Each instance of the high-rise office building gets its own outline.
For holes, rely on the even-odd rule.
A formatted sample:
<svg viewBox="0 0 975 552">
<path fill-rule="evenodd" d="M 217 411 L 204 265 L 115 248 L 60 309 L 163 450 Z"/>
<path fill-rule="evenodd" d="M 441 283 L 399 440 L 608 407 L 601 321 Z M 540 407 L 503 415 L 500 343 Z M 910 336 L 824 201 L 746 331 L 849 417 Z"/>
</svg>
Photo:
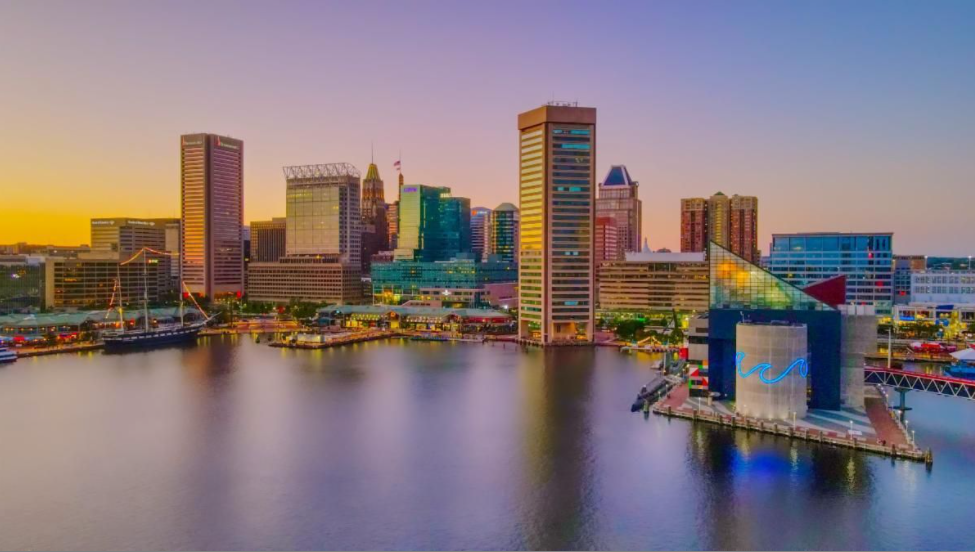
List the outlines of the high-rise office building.
<svg viewBox="0 0 975 552">
<path fill-rule="evenodd" d="M 846 276 L 846 302 L 855 305 L 873 305 L 879 315 L 890 314 L 892 305 L 893 275 L 892 233 L 863 234 L 859 233 L 798 233 L 794 234 L 774 234 L 773 238 L 768 270 L 786 282 L 802 288 L 839 275 Z"/>
<path fill-rule="evenodd" d="M 399 216 L 399 199 L 388 205 L 387 212 L 388 242 L 388 250 L 395 250 L 398 246 Z"/>
<path fill-rule="evenodd" d="M 336 255 L 342 264 L 360 267 L 362 224 L 360 210 L 360 172 L 349 163 L 324 164 L 283 167 L 286 183 L 286 215 L 287 219 L 286 254 L 290 256 L 301 255 Z"/>
<path fill-rule="evenodd" d="M 445 192 L 440 195 L 440 231 L 442 235 L 442 242 L 443 251 L 440 256 L 445 259 L 462 257 L 467 258 L 472 258 L 471 218 L 470 198 L 452 197 L 448 187 Z"/>
<path fill-rule="evenodd" d="M 475 207 L 471 210 L 470 219 L 471 241 L 471 251 L 476 260 L 482 260 L 489 249 L 489 244 L 490 232 L 489 227 L 491 210 L 484 207 Z"/>
<path fill-rule="evenodd" d="M 254 221 L 250 224 L 251 232 L 251 262 L 275 262 L 286 255 L 286 217 L 276 217 L 266 221 Z"/>
<path fill-rule="evenodd" d="M 398 210 L 398 227 L 397 248 L 394 254 L 396 260 L 436 261 L 447 260 L 461 256 L 470 256 L 471 248 L 470 219 L 470 202 L 468 198 L 452 197 L 450 188 L 413 184 L 401 186 Z"/>
<path fill-rule="evenodd" d="M 97 218 L 90 221 L 91 239 L 91 247 L 93 251 L 112 251 L 124 257 L 133 255 L 144 247 L 148 247 L 160 251 L 167 251 L 167 229 L 165 225 L 149 219 L 123 218 Z"/>
<path fill-rule="evenodd" d="M 719 191 L 707 199 L 708 211 L 708 240 L 712 241 L 725 248 L 730 250 L 730 242 L 729 238 L 730 230 L 729 226 L 730 214 L 730 203 L 729 199 L 726 195 Z"/>
<path fill-rule="evenodd" d="M 440 198 L 443 188 L 416 184 L 401 186 L 398 208 L 397 248 L 394 254 L 395 260 L 414 260 L 423 261 L 444 260 L 439 256 L 442 249 L 440 227 Z"/>
<path fill-rule="evenodd" d="M 521 218 L 519 273 L 519 334 L 521 338 L 545 345 L 576 341 L 592 341 L 594 325 L 594 246 L 593 239 L 595 192 L 596 140 L 596 109 L 553 103 L 519 114 L 520 202 Z"/>
<path fill-rule="evenodd" d="M 733 195 L 730 199 L 721 191 L 708 198 L 686 198 L 681 200 L 681 252 L 708 252 L 708 242 L 714 242 L 751 262 L 759 262 L 759 253 L 757 245 L 758 227 L 758 197 Z"/>
<path fill-rule="evenodd" d="M 365 177 L 362 182 L 362 191 L 361 210 L 363 227 L 361 260 L 363 273 L 368 273 L 370 269 L 370 260 L 374 254 L 389 249 L 389 225 L 387 219 L 387 207 L 384 196 L 384 184 L 379 175 L 378 166 L 374 163 L 370 163 Z"/>
<path fill-rule="evenodd" d="M 598 269 L 599 309 L 603 311 L 622 313 L 645 313 L 657 311 L 707 312 L 709 304 L 709 267 L 703 252 L 687 253 L 639 253 L 626 253 L 626 259 L 601 264 Z"/>
<path fill-rule="evenodd" d="M 638 182 L 632 180 L 625 165 L 612 165 L 604 181 L 599 184 L 596 205 L 596 218 L 609 217 L 613 219 L 621 249 L 626 252 L 635 252 L 640 251 L 642 240 L 642 202 L 638 197 Z"/>
<path fill-rule="evenodd" d="M 730 200 L 729 205 L 730 209 L 729 216 L 729 250 L 750 262 L 759 263 L 758 238 L 758 198 L 753 196 L 742 196 L 734 195 Z"/>
<path fill-rule="evenodd" d="M 681 252 L 706 252 L 708 239 L 708 219 L 707 200 L 700 198 L 687 198 L 681 200 Z"/>
<path fill-rule="evenodd" d="M 243 141 L 213 134 L 202 134 L 181 135 L 181 247 L 182 251 L 181 280 L 192 293 L 210 297 L 242 293 L 244 286 L 243 221 Z"/>
<path fill-rule="evenodd" d="M 520 220 L 519 209 L 510 203 L 501 203 L 490 214 L 488 228 L 488 247 L 486 253 L 489 257 L 493 255 L 503 262 L 517 263 L 518 259 L 518 251 Z"/>
</svg>

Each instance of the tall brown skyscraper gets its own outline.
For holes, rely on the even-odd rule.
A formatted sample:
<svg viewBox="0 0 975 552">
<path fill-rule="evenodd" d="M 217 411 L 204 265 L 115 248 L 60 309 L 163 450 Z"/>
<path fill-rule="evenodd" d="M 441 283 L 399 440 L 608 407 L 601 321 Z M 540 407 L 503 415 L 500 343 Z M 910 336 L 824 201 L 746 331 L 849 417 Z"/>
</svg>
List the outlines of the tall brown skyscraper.
<svg viewBox="0 0 975 552">
<path fill-rule="evenodd" d="M 213 134 L 202 133 L 181 136 L 181 242 L 182 248 L 181 279 L 192 293 L 210 297 L 244 293 L 243 219 L 243 141 Z"/>
<path fill-rule="evenodd" d="M 687 198 L 681 200 L 681 252 L 706 252 L 708 242 L 713 241 L 751 262 L 757 262 L 759 258 L 757 245 L 758 211 L 758 197 L 733 195 L 730 199 L 724 194 L 719 192 L 708 198 Z"/>
<path fill-rule="evenodd" d="M 544 346 L 592 340 L 594 327 L 594 243 L 596 140 L 596 109 L 552 103 L 518 115 L 521 217 L 519 276 L 519 336 Z"/>
<path fill-rule="evenodd" d="M 706 251 L 708 240 L 708 205 L 707 200 L 700 198 L 681 199 L 681 252 L 701 252 Z"/>
<path fill-rule="evenodd" d="M 730 250 L 747 261 L 758 264 L 759 260 L 757 236 L 758 214 L 758 198 L 753 196 L 742 196 L 734 195 L 730 200 L 729 233 Z"/>
</svg>

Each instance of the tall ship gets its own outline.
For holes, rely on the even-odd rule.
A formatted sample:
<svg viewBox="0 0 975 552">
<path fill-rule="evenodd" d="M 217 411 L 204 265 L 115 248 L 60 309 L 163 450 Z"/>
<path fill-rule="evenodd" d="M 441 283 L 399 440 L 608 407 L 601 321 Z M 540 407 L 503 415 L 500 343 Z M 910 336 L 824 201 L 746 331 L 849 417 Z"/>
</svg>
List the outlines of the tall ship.
<svg viewBox="0 0 975 552">
<path fill-rule="evenodd" d="M 201 330 L 205 328 L 210 319 L 198 304 L 195 305 L 204 318 L 200 321 L 186 323 L 184 319 L 183 298 L 182 289 L 180 294 L 179 319 L 177 323 L 152 327 L 148 303 L 147 254 L 148 248 L 144 248 L 131 258 L 119 265 L 130 263 L 141 255 L 143 262 L 143 305 L 142 328 L 128 330 L 125 323 L 121 287 L 121 276 L 117 274 L 116 289 L 118 297 L 118 311 L 120 330 L 103 333 L 102 338 L 107 352 L 116 351 L 146 349 L 159 346 L 190 343 L 194 342 Z M 188 295 L 196 303 L 191 294 Z M 186 286 L 180 282 L 181 286 Z"/>
</svg>

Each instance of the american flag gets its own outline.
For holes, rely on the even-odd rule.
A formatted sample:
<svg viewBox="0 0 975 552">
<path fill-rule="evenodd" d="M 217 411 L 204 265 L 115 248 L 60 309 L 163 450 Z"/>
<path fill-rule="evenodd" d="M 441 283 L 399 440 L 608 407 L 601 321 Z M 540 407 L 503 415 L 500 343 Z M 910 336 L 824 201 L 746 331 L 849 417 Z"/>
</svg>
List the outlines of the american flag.
<svg viewBox="0 0 975 552">
<path fill-rule="evenodd" d="M 398 160 L 394 162 L 394 168 L 398 171 L 402 170 L 401 169 L 401 162 L 402 161 Z"/>
</svg>

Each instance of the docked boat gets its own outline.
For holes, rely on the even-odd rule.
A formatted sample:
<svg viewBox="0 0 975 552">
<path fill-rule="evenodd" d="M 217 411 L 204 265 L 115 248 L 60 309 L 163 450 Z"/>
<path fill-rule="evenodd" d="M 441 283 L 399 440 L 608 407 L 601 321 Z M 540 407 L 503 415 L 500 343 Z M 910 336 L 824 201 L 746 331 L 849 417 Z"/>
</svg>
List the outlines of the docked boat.
<svg viewBox="0 0 975 552">
<path fill-rule="evenodd" d="M 115 332 L 102 336 L 107 351 L 136 349 L 167 345 L 182 344 L 195 341 L 199 333 L 206 325 L 204 322 L 195 324 L 140 330 Z"/>
<path fill-rule="evenodd" d="M 945 368 L 945 372 L 954 377 L 971 378 L 975 378 L 975 349 L 967 348 L 950 354 L 956 360 L 953 364 Z"/>
<path fill-rule="evenodd" d="M 121 286 L 121 279 L 117 278 L 116 287 L 119 296 L 118 311 L 120 326 L 119 331 L 103 333 L 102 338 L 107 352 L 127 350 L 147 349 L 153 347 L 193 343 L 202 329 L 206 327 L 209 317 L 201 321 L 188 324 L 184 323 L 182 293 L 180 303 L 180 318 L 179 323 L 155 328 L 151 327 L 147 291 L 148 283 L 146 279 L 147 248 L 144 248 L 125 263 L 135 260 L 140 254 L 143 259 L 144 271 L 143 294 L 143 324 L 141 329 L 127 330 L 123 312 Z M 197 309 L 206 316 L 198 304 Z"/>
<path fill-rule="evenodd" d="M 0 363 L 11 363 L 17 360 L 17 354 L 12 350 L 6 347 L 0 347 Z"/>
</svg>

